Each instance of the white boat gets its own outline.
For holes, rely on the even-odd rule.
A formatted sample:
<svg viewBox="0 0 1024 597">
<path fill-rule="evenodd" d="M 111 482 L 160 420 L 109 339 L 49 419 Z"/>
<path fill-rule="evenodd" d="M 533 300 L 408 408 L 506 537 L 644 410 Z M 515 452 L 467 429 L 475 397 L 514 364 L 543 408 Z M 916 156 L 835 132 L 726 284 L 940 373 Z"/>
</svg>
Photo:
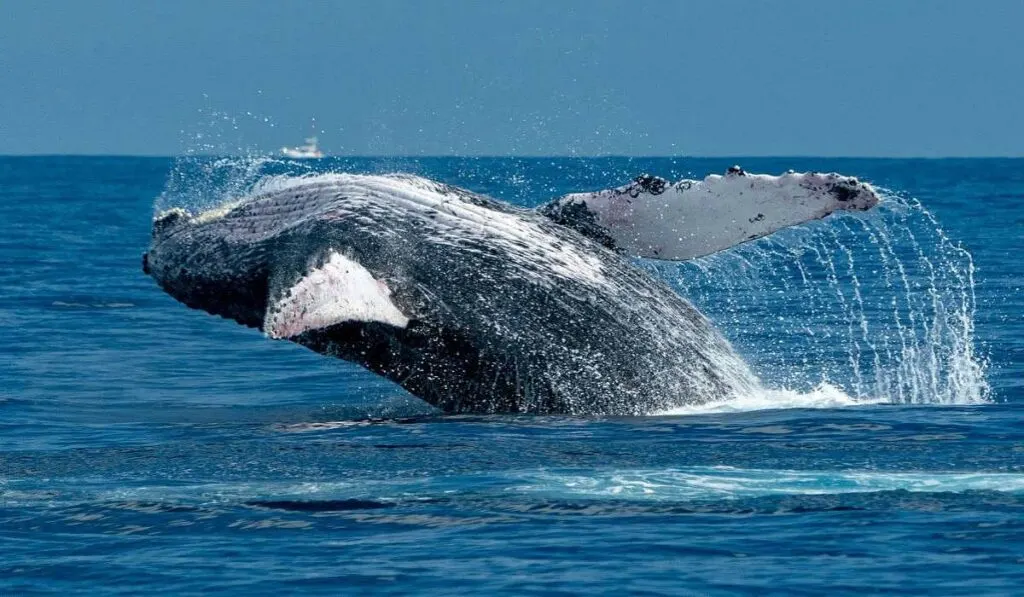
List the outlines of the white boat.
<svg viewBox="0 0 1024 597">
<path fill-rule="evenodd" d="M 305 144 L 295 147 L 281 147 L 281 153 L 286 157 L 296 159 L 314 159 L 324 157 L 324 154 L 319 148 L 317 144 L 318 140 L 316 136 L 305 139 Z"/>
</svg>

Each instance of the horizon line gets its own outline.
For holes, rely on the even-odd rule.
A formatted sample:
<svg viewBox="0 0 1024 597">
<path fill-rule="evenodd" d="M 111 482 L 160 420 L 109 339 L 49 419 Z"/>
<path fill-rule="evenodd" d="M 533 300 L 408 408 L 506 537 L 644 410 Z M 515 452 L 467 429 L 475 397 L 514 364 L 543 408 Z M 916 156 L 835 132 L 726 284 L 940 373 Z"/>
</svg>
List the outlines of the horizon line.
<svg viewBox="0 0 1024 597">
<path fill-rule="evenodd" d="M 614 154 L 577 155 L 565 154 L 508 154 L 504 155 L 494 154 L 339 154 L 299 161 L 308 161 L 338 159 L 520 159 L 528 160 L 539 159 L 744 159 L 846 159 L 873 160 L 965 160 L 1024 159 L 1024 155 L 946 155 L 942 156 L 832 155 L 797 154 L 742 154 L 700 155 L 694 154 L 660 155 L 652 154 L 636 155 Z M 275 154 L 259 154 L 252 156 L 241 154 L 219 153 L 171 154 L 92 153 L 28 153 L 12 154 L 0 153 L 0 158 L 33 158 L 56 157 L 173 159 L 185 157 L 283 157 Z"/>
</svg>

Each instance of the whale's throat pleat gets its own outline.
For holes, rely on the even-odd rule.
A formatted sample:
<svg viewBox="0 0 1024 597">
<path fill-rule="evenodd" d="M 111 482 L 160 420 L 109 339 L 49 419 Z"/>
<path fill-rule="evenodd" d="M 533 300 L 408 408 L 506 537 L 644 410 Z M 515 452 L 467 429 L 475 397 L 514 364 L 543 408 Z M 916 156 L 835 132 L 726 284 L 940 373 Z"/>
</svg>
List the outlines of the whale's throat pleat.
<svg viewBox="0 0 1024 597">
<path fill-rule="evenodd" d="M 356 261 L 337 252 L 331 252 L 321 265 L 311 269 L 268 307 L 262 329 L 270 338 L 293 338 L 306 332 L 348 322 L 379 322 L 402 328 L 408 326 L 409 318 L 394 304 L 389 287 Z"/>
</svg>

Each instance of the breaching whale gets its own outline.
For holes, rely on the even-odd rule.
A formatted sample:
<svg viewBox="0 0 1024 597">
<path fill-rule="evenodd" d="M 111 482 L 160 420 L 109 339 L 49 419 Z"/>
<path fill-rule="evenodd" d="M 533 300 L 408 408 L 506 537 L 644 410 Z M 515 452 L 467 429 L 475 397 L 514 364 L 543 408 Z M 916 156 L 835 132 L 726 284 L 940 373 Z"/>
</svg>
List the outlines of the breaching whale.
<svg viewBox="0 0 1024 597">
<path fill-rule="evenodd" d="M 695 258 L 842 210 L 867 210 L 880 201 L 871 185 L 837 174 L 789 173 L 778 176 L 748 174 L 735 166 L 725 174 L 673 183 L 646 174 L 616 189 L 567 195 L 536 209 L 517 207 L 459 188 L 412 175 L 326 174 L 275 179 L 245 198 L 196 215 L 177 207 L 156 215 L 143 268 L 165 291 L 184 304 L 262 330 L 268 338 L 290 340 L 320 353 L 352 361 L 396 383 L 444 412 L 513 412 L 635 415 L 755 392 L 758 380 L 709 320 L 668 286 L 633 264 L 634 257 L 678 260 Z"/>
</svg>

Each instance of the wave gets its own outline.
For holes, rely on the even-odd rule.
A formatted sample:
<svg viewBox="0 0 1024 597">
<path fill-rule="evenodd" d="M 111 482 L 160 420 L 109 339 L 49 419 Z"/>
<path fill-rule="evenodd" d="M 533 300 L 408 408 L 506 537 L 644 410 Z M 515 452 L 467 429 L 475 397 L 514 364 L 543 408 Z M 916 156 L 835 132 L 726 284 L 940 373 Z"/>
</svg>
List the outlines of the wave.
<svg viewBox="0 0 1024 597">
<path fill-rule="evenodd" d="M 64 301 L 56 300 L 51 302 L 51 306 L 59 308 L 70 309 L 118 309 L 129 308 L 137 306 L 134 302 L 120 301 L 106 302 L 102 301 L 92 302 Z"/>
<path fill-rule="evenodd" d="M 1024 494 L 1024 473 L 986 472 L 750 469 L 725 466 L 697 466 L 671 469 L 553 470 L 510 471 L 389 479 L 352 479 L 344 481 L 294 482 L 255 481 L 246 483 L 158 484 L 110 489 L 108 480 L 69 479 L 46 490 L 20 489 L 17 481 L 0 482 L 0 499 L 13 508 L 42 502 L 50 506 L 89 503 L 248 506 L 309 511 L 377 509 L 406 505 L 525 499 L 529 501 L 613 500 L 617 502 L 659 502 L 670 503 L 707 502 L 791 496 L 830 496 L 900 492 L 924 494 L 979 492 Z"/>
<path fill-rule="evenodd" d="M 562 499 L 575 497 L 678 501 L 731 499 L 791 495 L 829 495 L 894 491 L 937 493 L 941 492 L 990 491 L 1017 493 L 1024 492 L 1024 474 L 1002 473 L 988 473 L 845 471 L 812 471 L 745 469 L 721 466 L 666 470 L 628 470 L 573 474 L 564 472 L 536 473 L 527 476 L 510 490 Z"/>
</svg>

